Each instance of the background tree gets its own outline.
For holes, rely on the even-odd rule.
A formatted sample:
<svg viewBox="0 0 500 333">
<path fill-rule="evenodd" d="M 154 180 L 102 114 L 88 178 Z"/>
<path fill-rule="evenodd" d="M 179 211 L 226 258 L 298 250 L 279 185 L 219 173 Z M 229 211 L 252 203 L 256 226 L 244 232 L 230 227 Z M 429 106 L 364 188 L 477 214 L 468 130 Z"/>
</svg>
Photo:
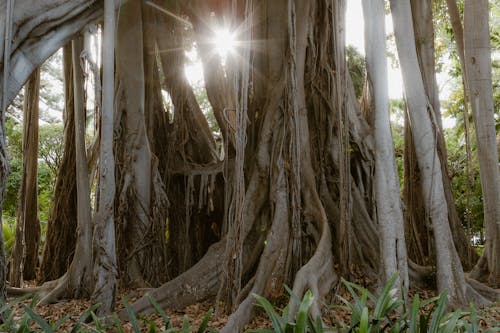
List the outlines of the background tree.
<svg viewBox="0 0 500 333">
<path fill-rule="evenodd" d="M 20 287 L 24 279 L 30 280 L 36 278 L 36 270 L 38 262 L 38 250 L 41 230 L 38 215 L 38 188 L 37 184 L 38 172 L 38 128 L 39 110 L 40 70 L 35 70 L 27 84 L 25 90 L 23 138 L 23 169 L 21 186 L 19 192 L 19 196 L 17 216 L 16 237 L 12 254 L 11 268 L 10 273 L 10 284 L 15 287 Z"/>
<path fill-rule="evenodd" d="M 498 152 L 494 111 L 490 41 L 488 24 L 489 18 L 488 1 L 484 0 L 473 2 L 466 0 L 464 11 L 464 31 L 465 65 L 467 82 L 474 120 L 478 147 L 478 154 L 484 205 L 484 221 L 486 229 L 486 247 L 484 255 L 486 259 L 489 282 L 494 286 L 500 286 L 500 174 L 498 164 Z"/>
</svg>

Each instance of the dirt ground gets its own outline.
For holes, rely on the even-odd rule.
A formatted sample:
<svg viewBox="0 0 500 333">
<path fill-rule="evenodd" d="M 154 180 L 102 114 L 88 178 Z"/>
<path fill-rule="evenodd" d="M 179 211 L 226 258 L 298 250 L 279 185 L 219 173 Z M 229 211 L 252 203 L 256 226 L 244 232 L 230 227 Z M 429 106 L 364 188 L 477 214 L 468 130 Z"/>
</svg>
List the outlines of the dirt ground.
<svg viewBox="0 0 500 333">
<path fill-rule="evenodd" d="M 166 312 L 169 317 L 172 324 L 176 329 L 180 329 L 183 325 L 184 319 L 187 315 L 191 327 L 195 333 L 210 309 L 214 311 L 209 323 L 209 327 L 220 329 L 224 326 L 227 320 L 227 315 L 219 312 L 215 306 L 214 301 L 208 301 L 189 306 L 182 310 L 177 311 L 167 310 Z M 67 320 L 59 328 L 56 332 L 69 332 L 81 316 L 91 305 L 87 300 L 68 300 L 49 305 L 36 307 L 35 311 L 49 323 L 54 323 L 67 316 Z M 479 309 L 479 316 L 485 319 L 480 321 L 481 327 L 484 329 L 488 327 L 500 327 L 500 303 L 497 302 L 494 307 Z M 349 314 L 346 310 L 334 308 L 336 309 L 326 310 L 324 319 L 326 324 L 330 324 L 334 322 L 341 322 L 348 323 L 350 318 Z M 157 328 L 161 329 L 165 328 L 164 321 L 160 315 L 154 315 L 143 318 L 139 317 L 138 322 L 142 332 L 149 332 L 151 322 L 154 321 Z M 257 309 L 255 318 L 247 327 L 247 329 L 264 328 L 270 328 L 272 324 L 262 309 Z M 123 296 L 131 303 L 143 295 L 147 290 L 120 290 L 119 294 Z M 14 314 L 14 319 L 19 321 L 23 317 L 24 311 L 21 305 L 17 305 Z M 434 296 L 431 291 L 419 290 L 421 299 L 426 299 Z M 124 323 L 123 327 L 125 332 L 133 332 L 132 323 Z M 116 310 L 117 312 L 124 308 L 122 297 L 117 301 Z M 275 300 L 275 303 L 284 305 L 286 301 L 285 296 Z M 83 324 L 83 329 L 86 325 L 89 329 L 94 328 L 94 324 Z M 349 295 L 345 292 L 341 292 L 343 298 L 349 299 Z M 339 300 L 334 298 L 331 302 L 340 304 Z M 31 300 L 25 300 L 23 304 L 29 305 Z M 410 296 L 416 292 L 417 291 L 411 291 Z"/>
</svg>

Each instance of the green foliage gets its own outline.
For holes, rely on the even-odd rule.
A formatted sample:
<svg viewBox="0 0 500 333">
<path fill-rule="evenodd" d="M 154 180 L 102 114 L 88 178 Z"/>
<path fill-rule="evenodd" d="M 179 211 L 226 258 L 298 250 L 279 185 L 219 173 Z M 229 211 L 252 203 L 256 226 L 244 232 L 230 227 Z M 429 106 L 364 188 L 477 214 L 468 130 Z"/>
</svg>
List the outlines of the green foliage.
<svg viewBox="0 0 500 333">
<path fill-rule="evenodd" d="M 364 56 L 353 46 L 349 45 L 346 49 L 346 54 L 348 65 L 348 69 L 352 79 L 356 95 L 359 99 L 361 97 L 366 76 L 366 65 Z"/>
<path fill-rule="evenodd" d="M 63 153 L 63 126 L 60 124 L 46 124 L 40 126 L 39 136 L 38 187 L 39 218 L 43 227 L 47 222 L 52 199 L 52 195 L 56 177 Z M 3 215 L 15 219 L 18 201 L 18 195 L 22 180 L 22 161 L 23 157 L 22 146 L 22 124 L 11 117 L 6 119 L 7 145 L 10 168 L 7 184 L 7 188 L 3 204 Z"/>
<path fill-rule="evenodd" d="M 350 313 L 350 322 L 346 324 L 333 320 L 335 324 L 332 328 L 325 328 L 320 318 L 314 321 L 308 316 L 313 297 L 310 291 L 306 293 L 295 316 L 291 317 L 287 308 L 282 311 L 282 315 L 278 314 L 274 307 L 263 297 L 254 295 L 259 305 L 263 307 L 273 324 L 273 329 L 252 330 L 251 332 L 270 332 L 283 333 L 306 332 L 316 333 L 327 332 L 345 332 L 368 333 L 395 332 L 423 333 L 430 332 L 440 333 L 469 332 L 474 333 L 479 332 L 478 317 L 475 308 L 471 305 L 469 312 L 459 311 L 446 313 L 446 303 L 447 291 L 443 292 L 440 296 L 421 302 L 418 294 L 414 297 L 410 308 L 407 308 L 405 301 L 397 296 L 399 292 L 393 287 L 398 276 L 394 274 L 377 297 L 366 289 L 353 283 L 342 281 L 348 291 L 352 301 L 342 298 L 341 300 L 344 305 L 331 307 L 346 310 Z M 484 332 L 499 332 L 498 328 L 491 328 Z M 297 298 L 292 293 L 291 298 Z M 304 317 L 309 317 L 306 323 Z"/>
<path fill-rule="evenodd" d="M 263 329 L 251 330 L 247 332 L 260 333 L 270 333 L 274 332 L 279 333 L 303 333 L 328 332 L 332 331 L 324 327 L 321 318 L 316 318 L 316 320 L 310 317 L 309 313 L 314 300 L 314 297 L 311 291 L 306 292 L 301 300 L 289 290 L 287 289 L 298 306 L 298 311 L 293 318 L 287 306 L 279 315 L 269 301 L 265 298 L 256 294 L 254 296 L 261 307 L 265 310 L 272 322 L 273 329 Z"/>
<path fill-rule="evenodd" d="M 15 226 L 16 222 L 15 218 L 14 218 L 7 216 L 3 216 L 2 219 L 3 224 L 2 225 L 4 240 L 4 245 L 7 257 L 9 257 L 12 251 L 13 245 L 14 247 L 15 235 Z"/>
</svg>

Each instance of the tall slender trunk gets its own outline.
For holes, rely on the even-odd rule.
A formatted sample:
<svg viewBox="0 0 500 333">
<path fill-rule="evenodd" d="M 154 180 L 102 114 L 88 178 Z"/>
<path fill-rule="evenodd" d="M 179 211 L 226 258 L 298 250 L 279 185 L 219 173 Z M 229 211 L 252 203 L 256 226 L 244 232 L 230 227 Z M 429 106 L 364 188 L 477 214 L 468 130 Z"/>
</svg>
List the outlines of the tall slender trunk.
<svg viewBox="0 0 500 333">
<path fill-rule="evenodd" d="M 64 134 L 63 140 L 64 144 L 62 161 L 58 171 L 55 186 L 53 200 L 48 221 L 46 233 L 46 239 L 41 262 L 39 276 L 39 280 L 43 282 L 54 280 L 62 276 L 68 269 L 72 261 L 76 243 L 77 213 L 76 164 L 74 101 L 74 97 L 71 41 L 63 47 L 63 65 L 64 85 L 65 107 L 63 112 Z"/>
<path fill-rule="evenodd" d="M 440 106 L 438 85 L 436 75 L 435 67 L 434 28 L 433 23 L 432 2 L 429 0 L 411 0 L 413 23 L 414 23 L 415 41 L 416 49 L 425 89 L 426 93 L 435 115 L 434 131 L 436 134 L 438 153 L 440 160 L 442 170 L 443 182 L 448 210 L 448 217 L 455 245 L 463 266 L 466 269 L 471 269 L 478 257 L 472 248 L 470 242 L 467 238 L 461 223 L 456 206 L 448 170 L 447 161 L 448 161 L 444 135 L 442 124 Z"/>
<path fill-rule="evenodd" d="M 104 32 L 103 41 L 103 75 L 101 130 L 101 141 L 99 171 L 99 197 L 98 210 L 94 224 L 94 238 L 93 242 L 95 262 L 94 267 L 94 288 L 92 299 L 94 304 L 100 303 L 99 314 L 110 314 L 114 307 L 116 288 L 117 268 L 115 239 L 114 216 L 115 180 L 114 173 L 113 136 L 114 89 L 114 83 L 115 30 L 115 0 L 105 0 Z"/>
<path fill-rule="evenodd" d="M 21 186 L 19 192 L 19 197 L 17 215 L 16 238 L 13 250 L 10 275 L 10 282 L 12 286 L 21 287 L 23 279 L 35 279 L 38 258 L 38 249 L 41 230 L 38 218 L 38 201 L 37 180 L 38 158 L 38 127 L 40 75 L 40 71 L 38 68 L 32 75 L 25 88 L 23 139 L 23 169 Z"/>
<path fill-rule="evenodd" d="M 499 159 L 496 137 L 492 83 L 491 49 L 488 23 L 489 19 L 488 0 L 466 0 L 464 12 L 464 28 L 465 66 L 467 77 L 467 83 L 475 126 L 483 197 L 484 213 L 484 222 L 486 229 L 486 239 L 485 254 L 489 273 L 488 282 L 495 287 L 500 286 L 500 175 L 498 163 Z"/>
<path fill-rule="evenodd" d="M 386 282 L 394 273 L 399 272 L 398 289 L 402 288 L 403 294 L 407 293 L 409 285 L 403 214 L 400 196 L 400 190 L 390 124 L 386 51 L 385 42 L 386 38 L 385 27 L 385 9 L 383 0 L 363 0 L 363 10 L 365 21 L 365 43 L 367 67 L 368 86 L 373 92 L 373 98 L 372 105 L 374 109 L 375 155 L 375 185 L 377 208 L 377 215 L 380 231 L 381 257 L 382 270 L 384 274 L 382 283 Z"/>
<path fill-rule="evenodd" d="M 410 0 L 390 0 L 397 48 L 402 70 L 406 96 L 412 128 L 412 133 L 419 167 L 422 174 L 422 180 L 424 199 L 424 204 L 432 224 L 437 258 L 437 282 L 439 290 L 448 289 L 449 293 L 448 303 L 455 306 L 462 306 L 466 304 L 466 285 L 462 266 L 454 245 L 452 235 L 448 221 L 448 212 L 440 160 L 438 153 L 437 140 L 435 131 L 436 125 L 435 114 L 427 96 L 417 57 L 413 27 L 412 13 L 410 4 Z"/>
<path fill-rule="evenodd" d="M 10 100 L 8 93 L 10 87 L 8 77 L 11 70 L 10 65 L 12 36 L 14 0 L 6 0 L 6 10 L 4 11 L 5 19 L 0 21 L 5 23 L 3 27 L 0 27 L 0 36 L 3 37 L 0 43 L 0 53 L 3 65 L 1 76 L 2 74 L 1 104 L 0 125 L 0 209 L 3 209 L 3 201 L 7 185 L 7 179 L 9 171 L 9 165 L 7 153 L 5 123 L 6 113 Z M 0 305 L 4 305 L 7 297 L 6 293 L 7 261 L 5 252 L 3 232 L 2 216 L 0 216 Z M 0 322 L 4 322 L 4 315 L 0 313 Z"/>
</svg>

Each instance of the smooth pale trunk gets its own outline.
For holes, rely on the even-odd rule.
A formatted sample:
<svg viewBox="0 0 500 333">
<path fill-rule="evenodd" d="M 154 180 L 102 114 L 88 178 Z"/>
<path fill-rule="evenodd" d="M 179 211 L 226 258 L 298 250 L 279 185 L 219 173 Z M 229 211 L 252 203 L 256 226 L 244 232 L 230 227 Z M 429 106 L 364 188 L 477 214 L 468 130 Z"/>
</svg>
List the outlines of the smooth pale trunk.
<svg viewBox="0 0 500 333">
<path fill-rule="evenodd" d="M 377 218 L 379 223 L 382 265 L 384 273 L 383 282 L 387 281 L 394 273 L 399 272 L 398 285 L 402 287 L 405 295 L 409 284 L 406 249 L 404 234 L 404 225 L 403 214 L 400 196 L 400 189 L 396 166 L 390 123 L 389 110 L 387 64 L 386 55 L 385 9 L 383 0 L 363 0 L 363 8 L 365 23 L 365 43 L 368 79 L 373 94 L 375 145 L 375 185 L 377 209 Z"/>
<path fill-rule="evenodd" d="M 437 150 L 437 140 L 433 127 L 436 123 L 433 109 L 426 94 L 416 52 L 414 33 L 413 29 L 411 9 L 409 0 L 391 0 L 390 2 L 398 53 L 402 71 L 406 97 L 408 105 L 412 131 L 418 163 L 422 176 L 422 184 L 424 196 L 424 204 L 432 224 L 437 256 L 437 284 L 440 291 L 448 288 L 448 304 L 461 306 L 466 304 L 465 297 L 466 287 L 463 269 L 454 246 L 451 232 L 448 222 L 447 204 L 444 191 L 440 161 Z"/>
<path fill-rule="evenodd" d="M 101 141 L 99 171 L 99 205 L 94 228 L 94 250 L 95 254 L 94 273 L 94 288 L 92 299 L 94 304 L 100 303 L 99 314 L 109 314 L 113 310 L 115 298 L 117 271 L 114 218 L 115 176 L 114 170 L 113 141 L 114 86 L 115 25 L 115 0 L 105 0 L 105 6 L 103 46 L 103 68 L 102 110 L 101 119 Z"/>
<path fill-rule="evenodd" d="M 489 17 L 488 0 L 466 0 L 464 12 L 464 30 L 465 62 L 470 100 L 475 124 L 484 208 L 484 222 L 486 230 L 486 253 L 488 261 L 489 277 L 489 282 L 496 287 L 500 286 L 500 188 L 499 159 L 496 138 L 492 81 L 491 51 L 488 21 Z"/>
</svg>

